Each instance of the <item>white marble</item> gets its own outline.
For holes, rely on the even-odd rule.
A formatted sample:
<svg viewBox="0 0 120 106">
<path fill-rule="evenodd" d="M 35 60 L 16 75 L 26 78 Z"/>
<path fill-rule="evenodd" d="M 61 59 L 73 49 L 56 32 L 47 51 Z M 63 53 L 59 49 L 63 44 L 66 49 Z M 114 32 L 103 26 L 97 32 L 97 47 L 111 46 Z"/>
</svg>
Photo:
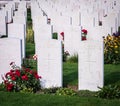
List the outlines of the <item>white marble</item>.
<svg viewBox="0 0 120 106">
<path fill-rule="evenodd" d="M 79 54 L 79 77 L 78 75 L 79 83 L 79 90 L 84 90 L 97 91 L 100 89 L 97 87 L 103 87 L 104 83 L 104 64 L 103 60 L 104 56 L 103 51 L 103 42 L 101 41 L 83 41 L 81 42 L 80 43 L 79 52 L 78 56 Z"/>
<path fill-rule="evenodd" d="M 25 33 L 26 29 L 25 31 L 25 25 L 23 24 L 11 23 L 13 24 L 8 24 L 8 37 L 11 38 L 18 38 L 22 40 L 22 58 L 25 58 Z"/>
<path fill-rule="evenodd" d="M 5 12 L 6 11 L 0 11 L 0 34 L 2 35 L 6 35 L 7 34 L 6 30 L 7 32 L 7 27 L 6 24 L 7 20 L 6 17 L 7 19 Z"/>
<path fill-rule="evenodd" d="M 11 68 L 10 65 L 11 62 L 15 62 L 16 65 L 20 67 L 21 67 L 22 61 L 22 54 L 21 50 L 22 52 L 21 47 L 22 46 L 21 41 L 20 39 L 12 38 L 0 38 L 0 76 L 3 75 L 3 76 L 8 72 L 9 72 Z M 0 83 L 3 81 L 1 76 L 0 79 Z"/>
<path fill-rule="evenodd" d="M 38 74 L 42 76 L 41 83 L 43 88 L 59 87 L 62 87 L 62 80 L 63 82 L 62 77 L 62 46 L 60 41 L 54 40 L 41 40 L 43 41 L 39 42 L 38 47 L 38 53 L 37 51 L 38 55 L 37 53 L 38 57 Z"/>
</svg>

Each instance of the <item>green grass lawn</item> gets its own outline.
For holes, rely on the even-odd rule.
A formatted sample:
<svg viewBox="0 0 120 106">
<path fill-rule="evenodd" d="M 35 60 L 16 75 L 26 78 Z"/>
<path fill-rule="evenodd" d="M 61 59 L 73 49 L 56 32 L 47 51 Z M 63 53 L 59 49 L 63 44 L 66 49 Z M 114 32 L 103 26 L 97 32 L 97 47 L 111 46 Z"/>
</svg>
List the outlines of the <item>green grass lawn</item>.
<svg viewBox="0 0 120 106">
<path fill-rule="evenodd" d="M 12 93 L 0 92 L 0 106 L 120 106 L 120 100 L 115 99 L 113 100 L 109 100 L 103 99 L 92 97 L 73 97 L 63 96 L 51 95 L 35 94 L 28 94 L 16 93 Z"/>
<path fill-rule="evenodd" d="M 30 94 L 20 93 L 6 92 L 0 91 L 0 106 L 51 106 L 49 105 L 54 106 L 120 106 L 120 99 L 111 99 L 113 100 L 106 99 L 102 99 L 97 97 L 91 96 L 91 94 L 87 96 L 76 96 L 72 97 L 66 96 L 60 96 L 49 94 Z M 64 63 L 63 66 L 63 77 L 64 85 L 77 85 L 78 79 L 77 75 L 78 75 L 77 67 L 78 67 L 77 63 Z M 120 65 L 105 65 L 105 85 L 116 83 L 119 83 L 120 85 Z"/>
<path fill-rule="evenodd" d="M 63 84 L 66 88 L 67 85 L 73 85 L 77 86 L 78 84 L 78 64 L 76 63 L 72 63 L 67 62 L 63 63 L 63 71 L 64 69 L 63 76 Z"/>
<path fill-rule="evenodd" d="M 26 43 L 26 57 L 32 57 L 35 53 L 35 44 L 33 43 Z"/>
<path fill-rule="evenodd" d="M 63 66 L 64 73 L 63 74 L 64 84 L 63 82 L 64 86 L 69 85 L 77 85 L 78 83 L 78 64 L 76 63 L 64 63 Z M 112 84 L 116 84 L 114 83 L 119 84 L 120 84 L 120 64 L 118 65 L 109 64 L 105 64 L 104 67 L 104 85 Z"/>
<path fill-rule="evenodd" d="M 118 65 L 106 64 L 104 70 L 105 68 L 104 75 L 105 76 L 104 79 L 105 77 L 104 81 L 105 79 L 104 83 L 105 81 L 104 85 L 113 84 L 120 84 L 120 64 Z"/>
</svg>

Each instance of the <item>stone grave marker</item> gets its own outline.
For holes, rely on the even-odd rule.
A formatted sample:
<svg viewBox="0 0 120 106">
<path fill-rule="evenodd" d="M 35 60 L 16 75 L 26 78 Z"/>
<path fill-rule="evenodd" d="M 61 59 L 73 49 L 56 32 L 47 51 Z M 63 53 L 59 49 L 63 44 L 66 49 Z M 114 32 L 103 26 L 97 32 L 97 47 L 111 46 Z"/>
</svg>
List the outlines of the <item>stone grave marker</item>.
<svg viewBox="0 0 120 106">
<path fill-rule="evenodd" d="M 78 57 L 79 57 L 79 78 L 78 76 L 79 80 L 79 90 L 84 90 L 97 91 L 100 89 L 97 87 L 103 87 L 104 82 L 103 78 L 104 74 L 103 75 L 104 71 L 104 62 L 103 57 L 104 59 L 103 48 L 103 41 L 82 41 L 84 42 L 80 42 Z"/>
<path fill-rule="evenodd" d="M 41 42 L 39 42 L 38 47 L 38 74 L 42 76 L 42 78 L 41 83 L 43 88 L 59 87 L 62 87 L 62 45 L 60 41 L 54 40 L 41 40 Z"/>
<path fill-rule="evenodd" d="M 6 23 L 7 19 L 5 18 L 7 18 L 5 12 L 6 11 L 0 11 L 0 35 L 6 35 L 8 33 L 6 32 L 7 28 Z"/>
<path fill-rule="evenodd" d="M 38 49 L 37 50 L 39 42 L 42 42 L 42 40 L 46 40 L 50 39 L 48 40 L 52 39 L 52 26 L 50 25 L 45 24 L 47 25 L 40 25 L 36 24 L 39 26 L 36 26 L 35 30 L 34 28 L 34 32 L 35 46 L 35 52 L 37 55 L 38 53 L 37 54 Z"/>
<path fill-rule="evenodd" d="M 25 58 L 25 25 L 24 24 L 20 24 L 12 23 L 13 24 L 8 24 L 8 37 L 11 38 L 18 38 L 22 40 L 22 58 Z"/>
<path fill-rule="evenodd" d="M 22 61 L 22 54 L 21 50 L 22 52 L 21 47 L 22 46 L 21 41 L 20 39 L 12 38 L 0 38 L 0 76 L 1 76 L 2 74 L 3 76 L 8 72 L 9 72 L 11 68 L 10 65 L 11 62 L 15 62 L 16 65 L 20 67 L 21 67 Z M 0 77 L 0 82 L 0 83 L 2 82 L 2 78 Z"/>
</svg>

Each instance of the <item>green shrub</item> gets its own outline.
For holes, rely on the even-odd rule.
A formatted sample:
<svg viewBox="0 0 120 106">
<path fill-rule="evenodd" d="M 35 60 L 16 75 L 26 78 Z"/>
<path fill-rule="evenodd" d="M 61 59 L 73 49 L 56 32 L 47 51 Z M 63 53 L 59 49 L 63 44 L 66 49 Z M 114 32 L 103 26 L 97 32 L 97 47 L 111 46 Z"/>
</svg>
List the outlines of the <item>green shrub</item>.
<svg viewBox="0 0 120 106">
<path fill-rule="evenodd" d="M 6 91 L 4 83 L 1 83 L 0 86 L 0 91 Z"/>
<path fill-rule="evenodd" d="M 120 98 L 120 85 L 116 85 L 114 84 L 112 85 L 105 86 L 102 88 L 100 88 L 100 92 L 99 90 L 97 96 L 103 98 L 109 99 Z"/>
<path fill-rule="evenodd" d="M 74 55 L 69 57 L 67 60 L 67 62 L 76 63 L 78 63 L 78 56 L 79 55 L 75 54 Z"/>
<path fill-rule="evenodd" d="M 25 87 L 19 91 L 22 93 L 34 93 L 33 90 L 33 88 L 29 88 Z"/>
<path fill-rule="evenodd" d="M 41 92 L 45 94 L 55 94 L 56 92 L 59 88 L 57 87 L 52 87 L 54 88 L 49 88 L 41 89 L 40 93 Z"/>
<path fill-rule="evenodd" d="M 60 95 L 69 96 L 74 96 L 78 94 L 73 90 L 70 88 L 61 88 L 56 91 L 56 95 Z"/>
<path fill-rule="evenodd" d="M 37 69 L 37 61 L 33 59 L 29 59 L 25 58 L 24 60 L 23 58 L 23 62 L 22 66 L 27 68 L 36 69 Z"/>
</svg>

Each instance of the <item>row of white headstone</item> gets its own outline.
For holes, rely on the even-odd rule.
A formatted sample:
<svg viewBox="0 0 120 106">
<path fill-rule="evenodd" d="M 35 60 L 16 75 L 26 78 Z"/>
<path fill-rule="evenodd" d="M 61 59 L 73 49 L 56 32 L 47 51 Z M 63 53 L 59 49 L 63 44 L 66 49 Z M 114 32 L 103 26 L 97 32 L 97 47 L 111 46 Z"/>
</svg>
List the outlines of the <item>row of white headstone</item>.
<svg viewBox="0 0 120 106">
<path fill-rule="evenodd" d="M 88 90 L 95 91 L 99 90 L 98 87 L 103 87 L 104 81 L 103 82 L 104 72 L 104 64 L 103 57 L 104 59 L 103 48 L 103 41 L 102 36 L 107 36 L 108 32 L 110 34 L 117 31 L 117 28 L 120 24 L 118 19 L 120 15 L 119 10 L 119 2 L 120 1 L 116 0 L 116 5 L 110 5 L 113 4 L 113 0 L 108 1 L 108 0 L 101 1 L 97 0 L 73 0 L 75 1 L 69 0 L 64 1 L 52 0 L 31 0 L 31 15 L 32 17 L 35 42 L 35 52 L 38 56 L 37 63 L 38 61 L 38 72 L 42 77 L 41 82 L 43 88 L 56 87 L 62 87 L 63 83 L 62 66 L 62 41 L 64 44 L 64 49 L 71 54 L 69 55 L 78 54 L 79 65 L 78 66 L 78 90 Z M 3 27 L 7 25 L 7 32 L 5 28 L 4 34 L 8 34 L 8 38 L 0 39 L 0 54 L 0 64 L 2 68 L 0 66 L 0 74 L 6 73 L 9 68 L 9 63 L 14 60 L 19 66 L 22 62 L 21 59 L 25 57 L 25 41 L 26 33 L 25 35 L 26 27 L 26 3 L 21 1 L 18 5 L 18 2 L 13 2 L 9 4 L 5 8 L 7 7 L 6 11 L 6 15 L 2 15 L 4 20 L 4 25 L 1 21 Z M 88 32 L 86 41 L 81 41 L 81 37 L 82 35 L 81 30 L 85 28 Z M 58 40 L 52 39 L 52 35 L 56 31 L 58 35 Z M 64 42 L 61 38 L 61 32 L 64 32 Z M 16 12 L 15 10 L 17 5 L 18 9 Z M 50 23 L 48 23 L 48 19 L 51 19 Z M 9 23 L 12 21 L 13 19 L 13 23 Z M 1 11 L 5 10 L 3 8 Z M 18 49 L 16 53 L 16 48 Z M 14 40 L 18 40 L 17 42 Z"/>
<path fill-rule="evenodd" d="M 61 47 L 62 49 L 60 33 L 64 31 L 64 45 L 65 51 L 67 51 L 71 54 L 69 55 L 78 54 L 79 61 L 78 74 L 78 78 L 79 82 L 78 87 L 79 90 L 89 90 L 96 91 L 98 90 L 98 86 L 101 87 L 103 86 L 103 72 L 104 68 L 103 55 L 103 43 L 102 34 L 104 34 L 99 32 L 101 32 L 94 24 L 93 26 L 93 21 L 90 19 L 94 19 L 93 16 L 85 15 L 83 14 L 86 12 L 70 12 L 73 14 L 68 14 L 68 10 L 65 16 L 65 12 L 59 12 L 62 11 L 62 8 L 59 8 L 59 4 L 52 4 L 53 2 L 47 0 L 45 1 L 39 0 L 33 1 L 35 0 L 31 1 L 31 8 L 33 24 L 34 35 L 35 37 L 36 53 L 38 56 L 38 72 L 42 77 L 41 83 L 43 84 L 42 86 L 46 88 L 53 87 L 62 87 L 62 54 Z M 81 32 L 82 28 L 87 28 L 88 32 L 88 36 L 86 41 L 81 41 L 81 37 L 82 33 Z M 55 32 L 57 32 L 58 36 L 58 40 L 53 40 L 51 35 Z M 46 23 L 48 19 L 52 19 L 51 20 L 50 24 Z M 92 33 L 94 30 L 94 34 Z"/>
<path fill-rule="evenodd" d="M 26 29 L 27 11 L 26 6 L 26 2 L 20 1 L 22 2 L 18 2 L 14 1 L 15 2 L 10 2 L 5 5 L 0 11 L 0 32 L 2 37 L 0 39 L 0 75 L 4 75 L 6 73 L 11 69 L 10 64 L 11 62 L 15 62 L 16 65 L 21 67 L 23 57 L 24 59 L 25 57 L 25 45 Z M 3 81 L 1 76 L 0 79 L 0 84 Z M 3 36 L 4 34 L 4 38 Z"/>
</svg>

